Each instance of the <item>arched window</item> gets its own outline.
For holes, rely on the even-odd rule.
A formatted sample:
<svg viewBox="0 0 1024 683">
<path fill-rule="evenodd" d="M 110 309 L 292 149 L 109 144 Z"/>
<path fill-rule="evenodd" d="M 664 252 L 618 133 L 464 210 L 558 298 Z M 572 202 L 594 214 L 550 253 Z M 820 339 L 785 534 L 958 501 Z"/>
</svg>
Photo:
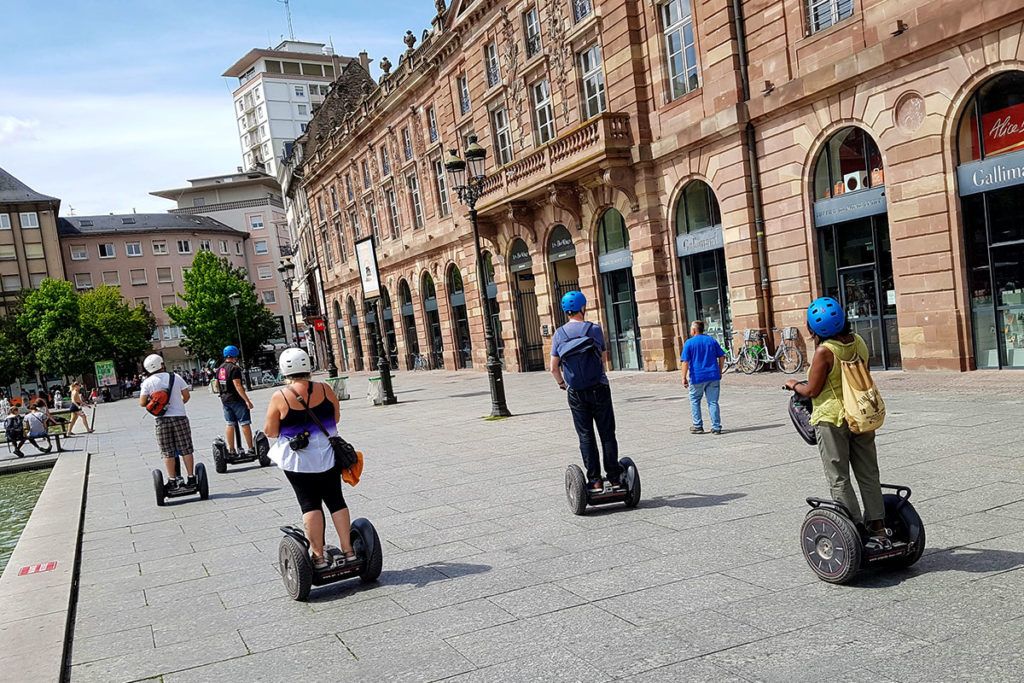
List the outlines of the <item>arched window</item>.
<svg viewBox="0 0 1024 683">
<path fill-rule="evenodd" d="M 462 294 L 464 291 L 463 281 L 459 267 L 452 265 L 449 270 L 448 284 L 449 290 L 449 295 Z"/>
<path fill-rule="evenodd" d="M 814 196 L 816 200 L 832 198 L 848 193 L 884 185 L 884 172 L 881 154 L 873 138 L 858 127 L 849 127 L 839 131 L 830 138 L 815 163 Z"/>
<path fill-rule="evenodd" d="M 424 273 L 422 280 L 422 284 L 421 288 L 423 292 L 423 300 L 436 300 L 436 288 L 433 279 L 429 273 Z"/>
<path fill-rule="evenodd" d="M 468 320 L 468 314 L 463 280 L 460 270 L 455 264 L 449 268 L 447 281 L 449 302 L 452 310 L 454 329 L 460 367 L 467 368 L 472 366 L 472 346 Z"/>
<path fill-rule="evenodd" d="M 605 254 L 629 248 L 629 236 L 622 213 L 615 209 L 607 209 L 601 217 L 598 232 L 598 242 L 599 254 Z"/>
<path fill-rule="evenodd" d="M 400 305 L 403 307 L 412 303 L 412 297 L 410 288 L 408 282 L 404 279 L 399 282 L 399 291 Z"/>
<path fill-rule="evenodd" d="M 979 88 L 968 103 L 960 123 L 958 135 L 959 160 L 960 164 L 1010 152 L 1024 150 L 1024 71 L 1011 71 L 990 79 Z"/>
<path fill-rule="evenodd" d="M 675 218 L 675 230 L 677 235 L 692 233 L 707 228 L 721 225 L 721 214 L 718 202 L 712 190 L 708 184 L 699 180 L 694 180 L 686 185 L 676 205 Z"/>
</svg>

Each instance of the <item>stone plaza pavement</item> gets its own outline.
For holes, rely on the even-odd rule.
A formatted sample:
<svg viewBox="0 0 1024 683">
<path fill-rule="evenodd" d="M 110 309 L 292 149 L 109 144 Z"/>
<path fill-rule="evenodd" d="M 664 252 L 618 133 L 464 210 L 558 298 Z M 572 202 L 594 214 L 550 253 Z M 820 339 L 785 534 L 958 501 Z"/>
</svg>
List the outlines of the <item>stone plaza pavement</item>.
<svg viewBox="0 0 1024 683">
<path fill-rule="evenodd" d="M 289 600 L 276 570 L 279 526 L 302 521 L 292 491 L 279 470 L 249 465 L 214 474 L 209 444 L 222 427 L 217 398 L 198 390 L 189 406 L 197 446 L 211 476 L 211 499 L 184 498 L 156 508 L 149 471 L 158 465 L 150 418 L 132 401 L 102 406 L 101 432 L 90 470 L 71 672 L 72 681 L 376 681 L 821 681 L 1020 681 L 1024 665 L 1024 451 L 1021 444 L 1024 376 L 1011 373 L 925 376 L 878 374 L 890 414 L 878 438 L 883 481 L 908 484 L 927 529 L 927 553 L 915 567 L 898 573 L 865 575 L 848 587 L 827 586 L 812 575 L 799 551 L 798 534 L 808 495 L 828 495 L 817 452 L 801 442 L 788 421 L 780 375 L 725 378 L 722 400 L 726 435 L 689 435 L 688 405 L 676 375 L 616 374 L 612 378 L 622 454 L 635 458 L 644 484 L 642 506 L 573 517 L 566 506 L 562 474 L 579 456 L 564 396 L 545 373 L 505 376 L 512 420 L 490 421 L 486 375 L 475 372 L 398 374 L 399 405 L 373 408 L 363 400 L 367 375 L 352 377 L 353 400 L 342 404 L 342 433 L 367 455 L 363 481 L 345 494 L 353 512 L 374 522 L 384 543 L 384 570 L 378 585 L 343 583 L 316 589 L 307 604 Z M 270 390 L 253 394 L 261 416 Z"/>
</svg>

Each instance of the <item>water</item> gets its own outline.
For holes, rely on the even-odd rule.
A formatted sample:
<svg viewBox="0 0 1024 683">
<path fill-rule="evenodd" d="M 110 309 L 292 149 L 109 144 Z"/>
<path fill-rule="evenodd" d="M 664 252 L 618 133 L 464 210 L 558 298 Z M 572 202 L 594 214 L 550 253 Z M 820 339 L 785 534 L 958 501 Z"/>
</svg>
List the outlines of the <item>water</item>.
<svg viewBox="0 0 1024 683">
<path fill-rule="evenodd" d="M 23 472 L 0 476 L 0 573 L 2 573 L 7 564 L 50 473 L 49 469 Z"/>
</svg>

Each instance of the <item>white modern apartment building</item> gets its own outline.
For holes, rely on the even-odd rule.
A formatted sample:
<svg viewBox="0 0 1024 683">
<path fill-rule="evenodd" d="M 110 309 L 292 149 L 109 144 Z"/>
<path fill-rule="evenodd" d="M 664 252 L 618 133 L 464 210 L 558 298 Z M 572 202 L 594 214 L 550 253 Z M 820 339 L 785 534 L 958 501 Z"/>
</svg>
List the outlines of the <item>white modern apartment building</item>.
<svg viewBox="0 0 1024 683">
<path fill-rule="evenodd" d="M 335 55 L 332 48 L 322 43 L 286 40 L 273 49 L 253 49 L 224 72 L 223 76 L 237 79 L 239 86 L 233 91 L 234 109 L 245 170 L 261 170 L 275 177 L 286 146 L 303 134 L 315 108 L 319 105 L 344 65 L 354 58 Z M 366 53 L 360 53 L 359 60 L 366 68 L 368 61 Z"/>
</svg>

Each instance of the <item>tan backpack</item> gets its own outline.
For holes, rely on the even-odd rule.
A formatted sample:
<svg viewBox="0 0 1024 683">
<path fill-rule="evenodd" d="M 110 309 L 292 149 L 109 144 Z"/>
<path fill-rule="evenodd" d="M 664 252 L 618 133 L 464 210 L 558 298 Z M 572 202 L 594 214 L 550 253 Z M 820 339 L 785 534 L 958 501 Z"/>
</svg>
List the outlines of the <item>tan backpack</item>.
<svg viewBox="0 0 1024 683">
<path fill-rule="evenodd" d="M 837 361 L 841 363 L 841 371 L 843 382 L 843 405 L 849 429 L 853 433 L 863 433 L 875 431 L 884 423 L 886 411 L 884 402 L 872 378 L 867 365 L 859 355 L 855 354 L 853 360 L 842 360 L 836 357 Z"/>
</svg>

